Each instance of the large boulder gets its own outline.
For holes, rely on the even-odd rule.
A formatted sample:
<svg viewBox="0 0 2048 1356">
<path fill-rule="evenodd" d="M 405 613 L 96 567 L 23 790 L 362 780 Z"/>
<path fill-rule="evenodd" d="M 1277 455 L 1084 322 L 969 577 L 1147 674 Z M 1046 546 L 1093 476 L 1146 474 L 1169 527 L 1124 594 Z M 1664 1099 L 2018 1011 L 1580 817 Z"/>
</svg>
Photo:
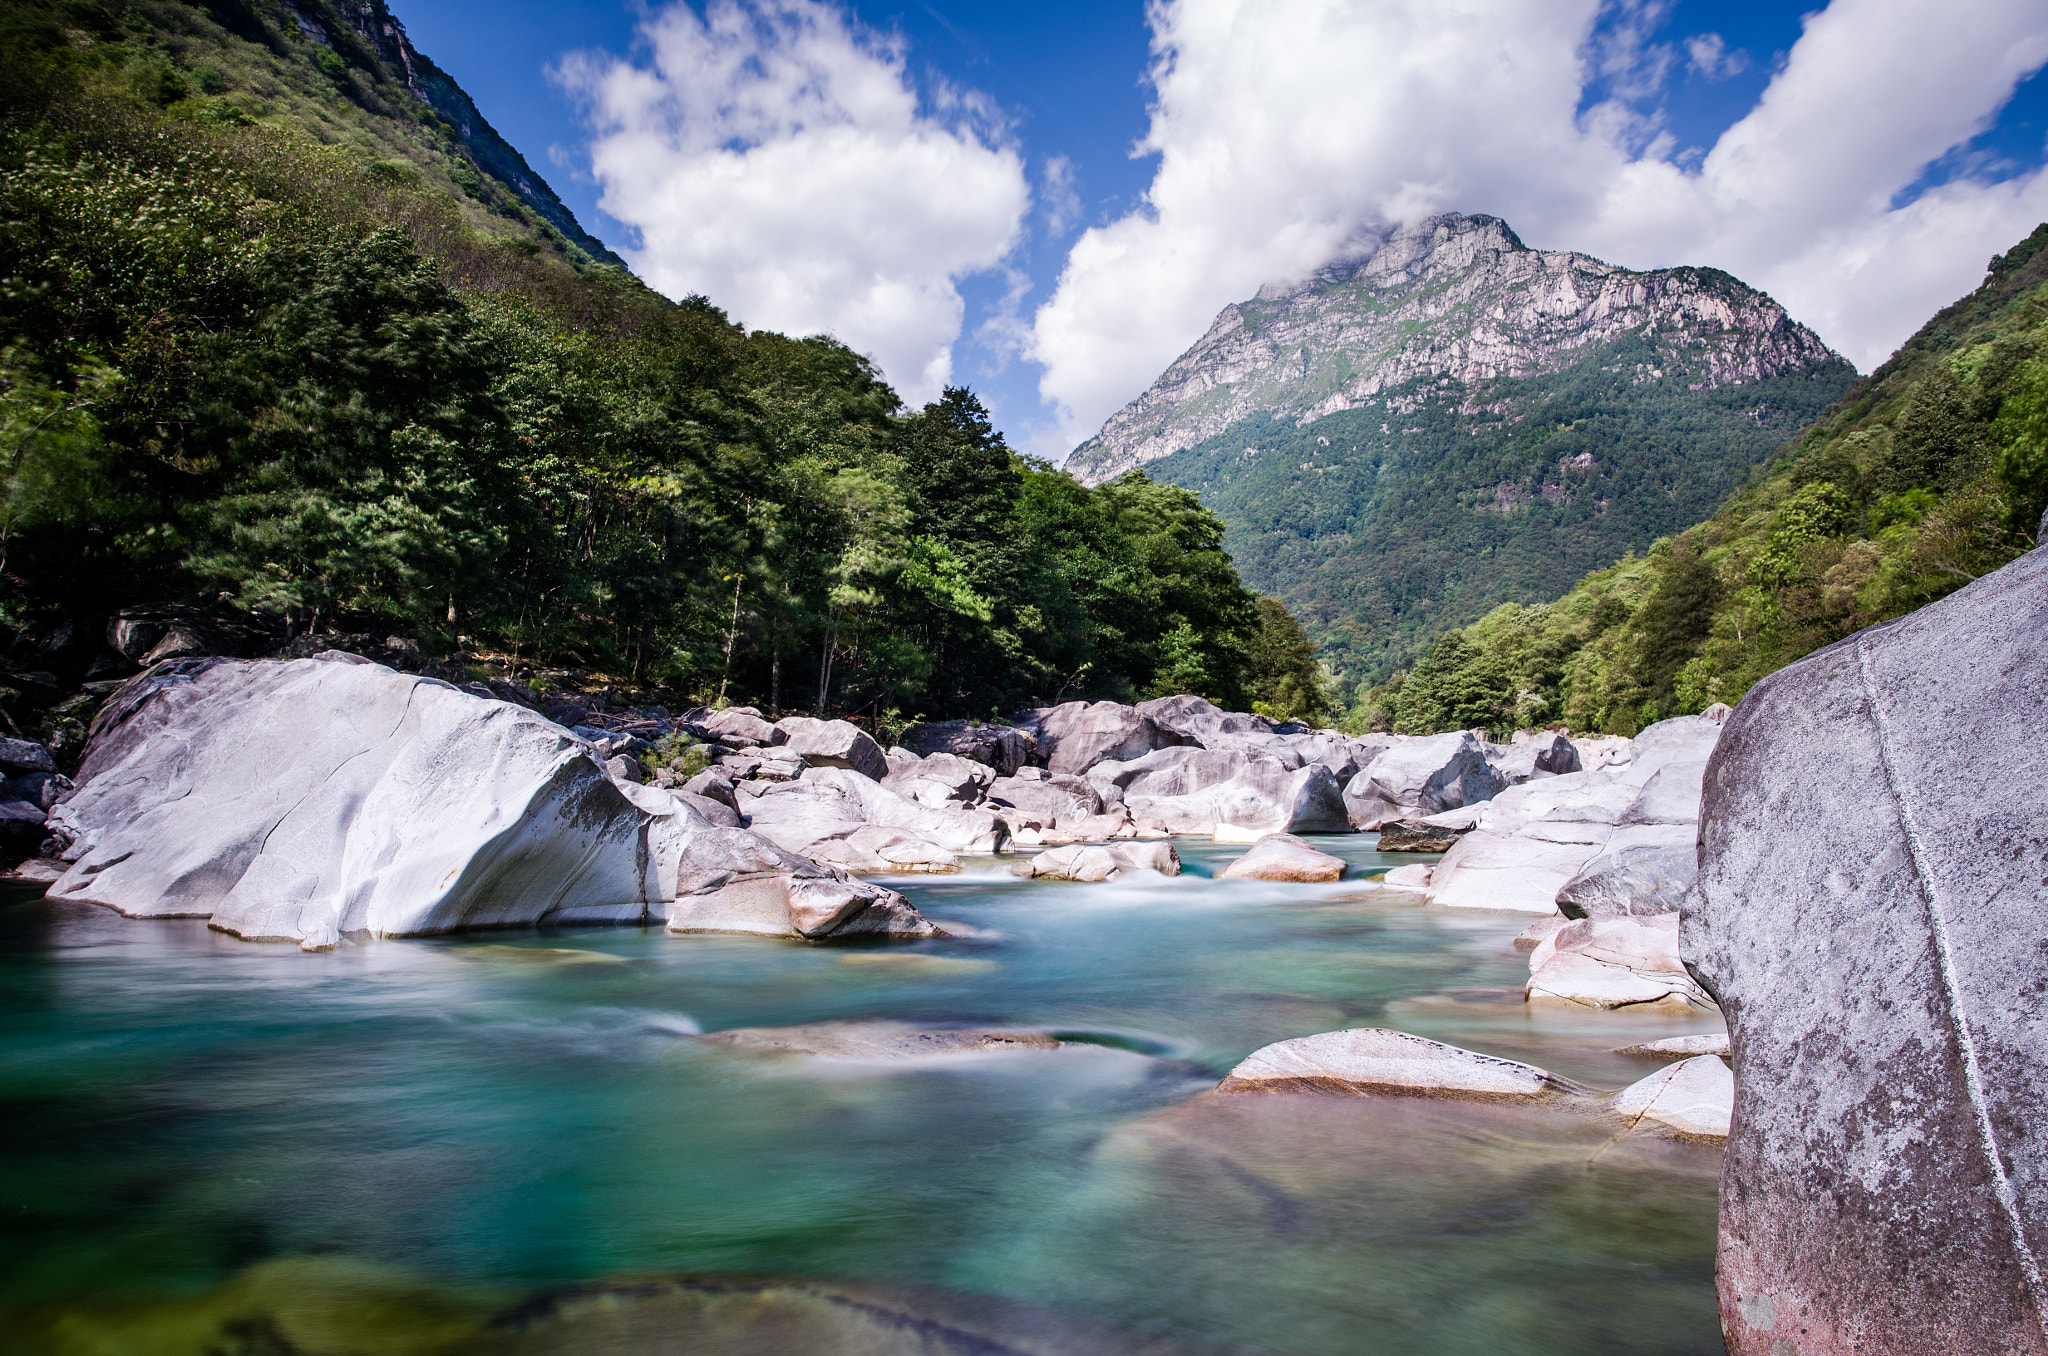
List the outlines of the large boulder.
<svg viewBox="0 0 2048 1356">
<path fill-rule="evenodd" d="M 940 751 L 921 758 L 889 761 L 889 770 L 881 783 L 888 789 L 924 805 L 939 808 L 974 805 L 983 800 L 997 773 L 990 765 Z"/>
<path fill-rule="evenodd" d="M 882 747 L 863 730 L 847 721 L 791 717 L 778 722 L 776 728 L 784 734 L 785 752 L 800 758 L 809 766 L 849 769 L 878 782 L 890 774 Z"/>
<path fill-rule="evenodd" d="M 1630 741 L 1628 762 L 1615 768 L 1616 774 L 1640 786 L 1665 767 L 1675 764 L 1702 763 L 1711 756 L 1724 730 L 1724 722 L 1705 716 L 1696 715 L 1676 717 L 1655 723 L 1643 730 Z"/>
<path fill-rule="evenodd" d="M 1420 819 L 1387 821 L 1380 826 L 1376 850 L 1385 853 L 1443 853 L 1448 851 L 1468 829 L 1435 824 Z"/>
<path fill-rule="evenodd" d="M 1350 826 L 1338 785 L 1326 767 L 1316 763 L 1294 765 L 1262 754 L 1188 747 L 1163 749 L 1133 760 L 1103 763 L 1091 771 L 1089 780 L 1107 793 L 1114 791 L 1137 823 L 1154 823 L 1173 833 L 1213 835 L 1223 840 L 1251 842 L 1270 832 L 1345 832 Z"/>
<path fill-rule="evenodd" d="M 1032 834 L 1030 841 L 1044 841 L 1050 837 L 1072 836 L 1107 812 L 1118 801 L 1104 796 L 1102 787 L 1082 778 L 1029 767 L 1018 769 L 1014 777 L 998 778 L 987 786 L 986 805 L 1003 816 L 1015 835 Z"/>
<path fill-rule="evenodd" d="M 1445 906 L 1545 914 L 1555 913 L 1557 892 L 1602 851 L 1605 837 L 1559 842 L 1476 829 L 1460 837 L 1435 867 L 1431 877 L 1431 901 Z"/>
<path fill-rule="evenodd" d="M 55 773 L 55 762 L 49 748 L 31 741 L 9 737 L 0 737 L 0 772 L 11 778 L 36 773 Z"/>
<path fill-rule="evenodd" d="M 976 1054 L 1056 1050 L 1068 1044 L 1047 1031 L 977 1028 L 921 1028 L 897 1021 L 871 1019 L 827 1021 L 780 1027 L 732 1028 L 698 1037 L 701 1042 L 761 1053 L 847 1060 L 916 1060 Z"/>
<path fill-rule="evenodd" d="M 1261 1048 L 1232 1069 L 1216 1090 L 1224 1094 L 1285 1091 L 1437 1097 L 1477 1100 L 1522 1101 L 1553 1098 L 1573 1091 L 1572 1086 L 1536 1066 L 1482 1054 L 1396 1030 L 1365 1028 L 1325 1033 L 1283 1041 Z"/>
<path fill-rule="evenodd" d="M 987 724 L 970 720 L 956 720 L 909 727 L 902 734 L 900 746 L 910 753 L 923 757 L 945 754 L 987 765 L 1000 776 L 1011 776 L 1020 768 L 1043 761 L 1036 739 L 1029 731 L 1008 725 Z"/>
<path fill-rule="evenodd" d="M 1492 799 L 1507 785 L 1486 759 L 1486 746 L 1470 732 L 1454 732 L 1401 742 L 1381 753 L 1344 788 L 1344 802 L 1353 827 L 1373 829 L 1386 819 L 1420 817 Z"/>
<path fill-rule="evenodd" d="M 1602 853 L 1557 891 L 1555 898 L 1559 912 L 1572 919 L 1677 913 L 1683 896 L 1697 875 L 1697 853 L 1693 843 L 1667 846 L 1639 845 Z"/>
<path fill-rule="evenodd" d="M 1583 766 L 1578 750 L 1564 734 L 1554 731 L 1542 731 L 1509 746 L 1487 746 L 1487 759 L 1506 785 L 1518 785 L 1533 779 L 1562 775 L 1581 771 Z"/>
<path fill-rule="evenodd" d="M 2048 1247 L 2048 849 L 2048 747 L 2040 728 L 2048 703 L 2048 550 L 2038 550 L 1903 619 L 1864 631 L 1761 680 L 1730 719 L 1706 774 L 1698 883 L 1684 901 L 1684 953 L 1728 1016 L 1736 1072 L 1735 1118 L 1723 1169 L 1718 1277 L 1727 1343 L 1734 1356 L 1784 1352 L 1914 1356 L 2044 1352 L 2042 1260 Z"/>
<path fill-rule="evenodd" d="M 1268 735 L 1276 728 L 1270 719 L 1255 714 L 1227 712 L 1201 697 L 1184 694 L 1140 702 L 1134 709 L 1163 729 L 1180 737 L 1187 742 L 1205 747 L 1214 747 L 1214 741 L 1221 736 L 1244 734 Z"/>
<path fill-rule="evenodd" d="M 823 863 L 781 849 L 759 835 L 743 830 L 706 825 L 683 810 L 653 819 L 648 836 L 649 857 L 657 880 L 656 893 L 668 899 L 663 918 L 671 933 L 712 932 L 739 933 L 818 940 L 863 937 L 919 938 L 941 934 L 899 895 Z"/>
<path fill-rule="evenodd" d="M 1698 822 L 1706 761 L 1701 759 L 1667 762 L 1649 776 L 1638 795 L 1621 817 L 1621 824 L 1693 824 Z"/>
<path fill-rule="evenodd" d="M 830 767 L 808 769 L 794 786 L 836 791 L 850 801 L 856 802 L 866 823 L 910 831 L 954 852 L 991 853 L 1001 851 L 1009 836 L 1009 826 L 1000 813 L 990 808 L 957 806 L 941 807 L 922 805 L 854 772 Z"/>
<path fill-rule="evenodd" d="M 735 707 L 702 714 L 695 722 L 697 727 L 719 742 L 732 747 L 760 747 L 777 746 L 786 742 L 787 736 L 783 730 L 764 719 L 757 709 L 750 707 Z"/>
<path fill-rule="evenodd" d="M 851 870 L 949 870 L 958 853 L 991 853 L 1001 850 L 1011 834 L 1007 821 L 991 809 L 921 804 L 848 768 L 809 768 L 796 780 L 778 784 L 740 784 L 738 801 L 751 829 L 788 851 L 837 864 Z"/>
<path fill-rule="evenodd" d="M 71 865 L 50 894 L 101 904 L 131 916 L 209 918 L 214 927 L 246 938 L 331 946 L 344 934 L 412 935 L 516 924 L 663 921 L 677 895 L 701 892 L 703 875 L 742 846 L 758 860 L 746 873 L 781 894 L 785 935 L 834 936 L 869 907 L 923 924 L 900 898 L 784 853 L 743 830 L 716 827 L 667 792 L 614 781 L 584 742 L 530 711 L 343 655 L 295 661 L 178 660 L 162 664 L 124 689 L 95 720 L 75 790 L 50 816 Z"/>
<path fill-rule="evenodd" d="M 1028 712 L 1017 723 L 1031 732 L 1046 753 L 1046 765 L 1052 772 L 1078 775 L 1105 761 L 1134 759 L 1155 749 L 1194 742 L 1187 737 L 1167 730 L 1133 707 L 1107 701 L 1091 703 L 1076 701 Z"/>
</svg>

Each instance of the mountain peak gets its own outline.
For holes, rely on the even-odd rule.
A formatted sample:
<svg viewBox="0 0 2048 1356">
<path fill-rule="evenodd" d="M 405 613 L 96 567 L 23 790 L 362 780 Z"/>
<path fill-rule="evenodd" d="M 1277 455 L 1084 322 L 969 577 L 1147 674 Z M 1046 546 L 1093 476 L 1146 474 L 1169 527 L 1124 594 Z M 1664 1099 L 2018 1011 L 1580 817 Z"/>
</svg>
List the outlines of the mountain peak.
<svg viewBox="0 0 2048 1356">
<path fill-rule="evenodd" d="M 1532 250 L 1498 217 L 1449 213 L 1394 228 L 1298 281 L 1268 284 L 1249 300 L 1225 307 L 1204 336 L 1068 459 L 1068 469 L 1090 485 L 1193 446 L 1255 413 L 1304 423 L 1365 404 L 1391 388 L 1422 380 L 1449 381 L 1467 392 L 1492 382 L 1558 371 L 1593 346 L 1628 332 L 1659 336 L 1689 354 L 1681 365 L 1692 390 L 1767 378 L 1837 361 L 1821 340 L 1769 297 L 1714 269 L 1687 268 L 1634 272 L 1576 252 Z"/>
</svg>

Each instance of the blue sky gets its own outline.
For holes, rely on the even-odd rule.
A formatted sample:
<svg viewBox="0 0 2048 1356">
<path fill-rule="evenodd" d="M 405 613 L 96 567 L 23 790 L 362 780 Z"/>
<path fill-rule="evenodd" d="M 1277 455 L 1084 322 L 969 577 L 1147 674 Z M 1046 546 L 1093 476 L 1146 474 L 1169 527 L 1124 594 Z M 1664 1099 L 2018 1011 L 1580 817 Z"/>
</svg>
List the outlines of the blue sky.
<svg viewBox="0 0 2048 1356">
<path fill-rule="evenodd" d="M 588 226 L 665 291 L 703 290 L 750 326 L 831 330 L 879 359 L 900 391 L 927 398 L 941 378 L 975 387 L 1017 444 L 1057 457 L 1197 337 L 1216 310 L 1273 277 L 1306 272 L 1396 217 L 1437 210 L 1495 212 L 1540 248 L 1577 248 L 1632 267 L 1715 263 L 1770 291 L 1866 370 L 2048 211 L 2048 9 L 2023 3 L 1954 7 L 1913 0 L 1834 0 L 1809 34 L 1802 5 L 1486 0 L 1455 8 L 1414 0 L 1171 0 L 1166 4 L 930 4 L 836 7 L 822 0 L 729 0 L 712 11 L 601 0 L 397 0 L 414 43 L 456 77 Z"/>
</svg>

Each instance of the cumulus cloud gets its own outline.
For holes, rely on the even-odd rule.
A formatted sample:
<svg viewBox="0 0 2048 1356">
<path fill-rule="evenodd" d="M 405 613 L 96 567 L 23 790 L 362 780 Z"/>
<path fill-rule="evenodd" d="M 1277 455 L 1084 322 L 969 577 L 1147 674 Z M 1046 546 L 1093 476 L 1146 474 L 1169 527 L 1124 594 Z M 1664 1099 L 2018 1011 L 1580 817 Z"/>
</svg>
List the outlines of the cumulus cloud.
<svg viewBox="0 0 2048 1356">
<path fill-rule="evenodd" d="M 992 106 L 981 95 L 939 85 L 922 100 L 906 72 L 901 42 L 853 25 L 837 7 L 815 0 L 712 0 L 701 15 L 682 2 L 655 12 L 640 27 L 649 58 L 643 63 L 590 53 L 569 57 L 557 74 L 586 103 L 595 136 L 589 151 L 604 210 L 639 233 L 640 245 L 627 256 L 649 284 L 672 296 L 702 291 L 749 326 L 799 334 L 827 332 L 872 357 L 909 401 L 929 400 L 948 381 L 964 311 L 957 280 L 999 266 L 1015 244 L 1031 200 L 1023 165 Z"/>
<path fill-rule="evenodd" d="M 1448 210 L 1499 214 L 1537 247 L 1578 249 L 1635 268 L 1711 263 L 1765 289 L 1865 370 L 1881 360 L 1929 314 L 1975 284 L 1986 260 L 2048 217 L 2048 170 L 1991 183 L 1962 177 L 1903 202 L 1928 165 L 1986 128 L 2022 77 L 2048 59 L 2048 14 L 2033 0 L 1958 6 L 1934 0 L 1837 0 L 1813 16 L 1758 104 L 1695 165 L 1683 164 L 1639 98 L 1663 76 L 1671 57 L 1648 40 L 1648 3 L 1602 8 L 1589 0 L 1164 0 L 1152 10 L 1155 104 L 1141 152 L 1160 162 L 1143 207 L 1076 240 L 1054 293 L 1035 316 L 1030 354 L 1045 367 L 1041 390 L 1077 442 L 1197 338 L 1220 308 L 1271 281 L 1299 278 L 1393 224 Z M 1582 108 L 1595 81 L 1612 97 Z"/>
</svg>

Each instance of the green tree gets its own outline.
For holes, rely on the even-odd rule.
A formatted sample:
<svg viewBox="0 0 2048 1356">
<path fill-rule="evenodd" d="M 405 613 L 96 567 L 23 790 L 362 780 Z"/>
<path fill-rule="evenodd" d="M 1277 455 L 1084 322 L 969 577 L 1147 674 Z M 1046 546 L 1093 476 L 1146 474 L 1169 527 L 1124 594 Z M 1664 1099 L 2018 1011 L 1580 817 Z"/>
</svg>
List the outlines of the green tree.
<svg viewBox="0 0 2048 1356">
<path fill-rule="evenodd" d="M 1325 717 L 1332 703 L 1325 674 L 1314 643 L 1296 618 L 1277 599 L 1263 596 L 1258 599 L 1260 630 L 1250 643 L 1245 682 L 1256 711 L 1282 720 Z"/>
<path fill-rule="evenodd" d="M 1658 694 L 1669 691 L 1677 674 L 1711 634 L 1715 613 L 1723 592 L 1717 572 L 1690 543 L 1682 543 L 1674 548 L 1649 596 L 1634 615 L 1634 626 L 1640 638 L 1641 658 L 1636 671 L 1640 684 Z"/>
</svg>

